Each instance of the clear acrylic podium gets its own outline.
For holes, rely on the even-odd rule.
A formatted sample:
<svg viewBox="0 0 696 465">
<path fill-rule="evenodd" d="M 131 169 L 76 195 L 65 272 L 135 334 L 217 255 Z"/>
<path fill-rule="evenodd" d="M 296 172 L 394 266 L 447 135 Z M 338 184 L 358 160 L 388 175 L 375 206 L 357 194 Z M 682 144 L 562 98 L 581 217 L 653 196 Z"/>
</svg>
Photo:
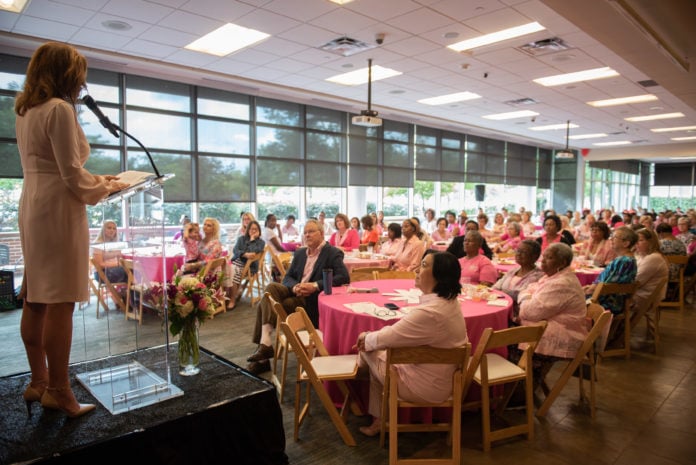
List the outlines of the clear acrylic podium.
<svg viewBox="0 0 696 465">
<path fill-rule="evenodd" d="M 100 317 L 98 306 L 95 321 L 91 321 L 91 315 L 83 315 L 86 358 L 97 360 L 99 369 L 77 374 L 78 381 L 114 415 L 183 395 L 183 391 L 171 383 L 171 368 L 178 369 L 175 350 L 169 350 L 169 337 L 166 298 L 166 292 L 156 293 L 157 287 L 172 277 L 175 267 L 179 268 L 184 261 L 183 250 L 166 240 L 164 225 L 163 182 L 173 176 L 168 174 L 157 178 L 153 175 L 151 179 L 141 182 L 107 198 L 101 205 L 103 221 L 113 220 L 120 224 L 118 242 L 91 244 L 91 253 L 97 248 L 112 260 L 126 259 L 131 267 L 133 281 L 129 289 L 127 282 L 113 283 L 107 277 L 101 285 L 95 278 L 98 287 L 97 306 L 100 300 L 111 302 L 111 308 Z M 156 348 L 158 355 L 153 363 L 153 357 L 140 357 L 142 350 Z M 116 257 L 114 251 L 120 251 L 120 256 Z M 170 356 L 174 365 L 170 368 Z M 114 217 L 122 214 L 123 218 Z"/>
</svg>

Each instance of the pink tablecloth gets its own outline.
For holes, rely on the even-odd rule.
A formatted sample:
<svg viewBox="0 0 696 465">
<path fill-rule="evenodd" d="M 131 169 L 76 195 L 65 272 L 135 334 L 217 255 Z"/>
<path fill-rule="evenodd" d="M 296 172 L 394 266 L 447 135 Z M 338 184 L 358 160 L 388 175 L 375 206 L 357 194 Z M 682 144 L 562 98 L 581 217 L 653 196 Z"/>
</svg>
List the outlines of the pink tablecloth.
<svg viewBox="0 0 696 465">
<path fill-rule="evenodd" d="M 396 289 L 408 290 L 414 288 L 414 280 L 378 280 L 374 281 L 360 281 L 358 288 L 377 288 L 380 293 L 359 293 L 347 294 L 347 287 L 334 288 L 332 295 L 319 294 L 319 323 L 324 335 L 324 343 L 330 354 L 336 355 L 354 353 L 353 347 L 359 334 L 364 331 L 376 331 L 385 326 L 395 324 L 399 319 L 385 320 L 370 315 L 356 313 L 344 306 L 345 303 L 372 302 L 381 305 L 390 301 L 388 296 L 383 296 L 382 292 L 392 292 Z M 484 330 L 490 326 L 496 330 L 508 327 L 508 318 L 512 305 L 511 297 L 503 294 L 508 305 L 504 307 L 490 306 L 485 301 L 477 302 L 462 300 L 461 307 L 466 323 L 468 336 L 474 351 Z M 367 383 L 359 388 L 360 399 L 366 408 L 369 395 L 369 387 Z M 340 393 L 330 385 L 329 390 L 335 400 L 340 401 Z M 417 304 L 408 304 L 404 301 L 392 301 L 399 306 L 412 306 Z M 506 351 L 501 351 L 501 355 L 506 355 Z"/>
<path fill-rule="evenodd" d="M 298 248 L 302 246 L 302 244 L 298 242 L 283 242 L 282 245 L 285 250 L 289 252 L 293 252 Z"/>
<path fill-rule="evenodd" d="M 431 244 L 430 248 L 434 250 L 442 252 L 446 251 L 449 246 L 449 244 L 443 244 L 435 243 L 435 242 Z"/>
<path fill-rule="evenodd" d="M 184 255 L 178 255 L 166 256 L 165 259 L 164 271 L 163 273 L 162 255 L 144 255 L 130 254 L 123 252 L 123 257 L 127 259 L 131 259 L 140 263 L 144 273 L 146 282 L 164 282 L 163 277 L 165 277 L 166 281 L 170 281 L 174 273 L 175 268 L 180 269 L 184 263 Z"/>
<path fill-rule="evenodd" d="M 389 267 L 389 259 L 377 259 L 375 258 L 365 259 L 349 256 L 344 256 L 344 263 L 349 273 L 355 269 L 370 267 Z"/>
</svg>

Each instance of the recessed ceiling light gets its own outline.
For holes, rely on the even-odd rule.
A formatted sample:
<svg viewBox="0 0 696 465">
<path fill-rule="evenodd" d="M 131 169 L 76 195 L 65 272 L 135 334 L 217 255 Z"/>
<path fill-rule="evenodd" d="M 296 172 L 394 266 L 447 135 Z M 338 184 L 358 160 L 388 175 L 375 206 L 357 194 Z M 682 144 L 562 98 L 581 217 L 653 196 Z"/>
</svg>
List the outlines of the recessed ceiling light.
<svg viewBox="0 0 696 465">
<path fill-rule="evenodd" d="M 662 114 L 641 116 L 635 117 L 630 117 L 624 119 L 627 121 L 634 122 L 653 121 L 651 120 L 667 119 L 680 118 L 686 116 L 680 112 L 675 112 L 673 113 L 668 113 Z"/>
<path fill-rule="evenodd" d="M 671 138 L 671 140 L 678 141 L 692 140 L 696 140 L 696 136 L 687 136 L 683 137 L 677 137 Z"/>
<path fill-rule="evenodd" d="M 658 100 L 658 97 L 652 94 L 645 94 L 641 95 L 626 97 L 609 99 L 593 101 L 587 102 L 587 104 L 595 107 L 602 107 L 646 102 L 651 101 Z"/>
<path fill-rule="evenodd" d="M 582 134 L 574 135 L 567 137 L 570 139 L 579 140 L 584 139 L 599 138 L 606 137 L 609 135 L 605 133 L 595 133 L 593 134 Z"/>
<path fill-rule="evenodd" d="M 105 28 L 117 31 L 124 31 L 132 29 L 132 25 L 124 21 L 116 20 L 106 20 L 101 23 Z"/>
<path fill-rule="evenodd" d="M 366 67 L 353 71 L 333 76 L 325 80 L 344 85 L 360 85 L 368 82 L 368 68 Z M 380 65 L 372 66 L 372 82 L 379 80 L 384 79 L 403 74 L 403 73 L 392 69 L 379 66 Z"/>
<path fill-rule="evenodd" d="M 483 35 L 452 44 L 446 47 L 455 51 L 460 52 L 495 43 L 536 32 L 546 29 L 542 25 L 537 22 L 530 23 Z"/>
<path fill-rule="evenodd" d="M 349 3 L 353 1 L 354 0 L 329 0 L 332 2 L 341 5 Z"/>
<path fill-rule="evenodd" d="M 651 129 L 652 132 L 660 133 L 663 132 L 684 131 L 689 131 L 696 130 L 696 126 L 680 126 L 682 127 L 661 128 Z"/>
<path fill-rule="evenodd" d="M 256 30 L 247 28 L 230 23 L 226 24 L 191 43 L 185 46 L 186 49 L 210 54 L 217 56 L 225 56 L 256 43 L 271 36 L 270 35 Z"/>
<path fill-rule="evenodd" d="M 26 6 L 27 0 L 0 0 L 0 10 L 2 10 L 17 13 L 21 13 L 25 6 Z"/>
<path fill-rule="evenodd" d="M 572 128 L 576 128 L 580 127 L 577 124 L 571 123 L 569 125 L 566 123 L 558 123 L 560 124 L 556 124 L 541 126 L 530 127 L 529 129 L 532 130 L 537 131 L 554 130 Z"/>
<path fill-rule="evenodd" d="M 580 71 L 571 73 L 556 75 L 535 79 L 532 81 L 541 85 L 548 86 L 554 86 L 584 81 L 607 78 L 610 77 L 619 76 L 619 73 L 608 67 L 601 67 L 603 68 L 598 68 Z"/>
<path fill-rule="evenodd" d="M 627 145 L 631 144 L 631 141 L 614 141 L 612 142 L 607 142 L 593 143 L 593 145 L 598 146 L 610 146 Z"/>
<path fill-rule="evenodd" d="M 419 103 L 430 105 L 440 105 L 444 104 L 476 99 L 481 98 L 481 96 L 475 93 L 464 91 L 466 92 L 461 92 L 434 97 L 423 99 L 418 100 L 418 104 Z"/>
<path fill-rule="evenodd" d="M 481 117 L 492 120 L 504 120 L 525 117 L 530 117 L 539 115 L 539 113 L 533 111 L 527 110 L 523 110 L 519 111 L 509 112 L 504 113 L 485 115 Z"/>
</svg>

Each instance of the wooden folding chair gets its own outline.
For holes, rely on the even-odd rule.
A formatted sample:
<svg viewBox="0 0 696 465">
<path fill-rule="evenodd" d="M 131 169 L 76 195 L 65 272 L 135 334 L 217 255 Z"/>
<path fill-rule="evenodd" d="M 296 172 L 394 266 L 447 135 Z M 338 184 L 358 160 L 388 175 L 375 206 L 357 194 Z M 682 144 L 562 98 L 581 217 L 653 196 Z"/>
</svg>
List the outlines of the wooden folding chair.
<svg viewBox="0 0 696 465">
<path fill-rule="evenodd" d="M 90 260 L 100 279 L 99 286 L 99 290 L 101 290 L 102 284 L 106 291 L 111 297 L 115 304 L 125 313 L 127 310 L 126 305 L 116 287 L 118 286 L 127 287 L 127 282 L 119 283 L 111 283 L 106 275 L 103 268 L 99 267 L 94 264 L 93 259 Z M 103 303 L 106 311 L 108 311 L 108 306 L 106 306 L 106 302 L 104 299 Z M 98 312 L 98 305 L 97 308 L 97 318 L 99 317 Z"/>
<path fill-rule="evenodd" d="M 382 425 L 380 433 L 380 446 L 384 445 L 385 429 L 389 430 L 389 465 L 422 463 L 432 465 L 459 465 L 461 456 L 461 409 L 463 394 L 463 380 L 466 369 L 472 344 L 468 343 L 462 347 L 446 349 L 427 346 L 414 347 L 392 348 L 387 349 L 387 362 L 382 399 Z M 398 394 L 398 375 L 394 364 L 427 364 L 446 364 L 455 366 L 453 374 L 452 394 L 450 398 L 438 403 L 409 401 L 401 399 Z M 448 442 L 451 446 L 451 457 L 439 459 L 430 458 L 422 459 L 409 459 L 399 460 L 398 455 L 398 432 L 439 432 L 448 431 Z M 452 412 L 451 422 L 441 423 L 426 423 L 410 424 L 398 423 L 398 411 L 399 407 L 412 408 L 434 408 L 438 407 L 451 408 Z"/>
<path fill-rule="evenodd" d="M 398 271 L 391 270 L 387 271 L 381 271 L 375 272 L 375 279 L 415 279 L 416 273 L 412 271 Z"/>
<path fill-rule="evenodd" d="M 127 285 L 126 309 L 125 316 L 126 321 L 130 318 L 137 320 L 139 324 L 142 324 L 143 304 L 143 296 L 148 287 L 145 281 L 145 274 L 139 262 L 133 260 L 120 258 L 119 262 L 126 272 L 128 278 Z M 137 306 L 131 300 L 131 296 L 136 294 L 139 296 Z"/>
<path fill-rule="evenodd" d="M 590 299 L 592 303 L 599 303 L 599 297 L 603 295 L 610 295 L 615 294 L 624 296 L 624 303 L 622 313 L 618 314 L 614 314 L 611 326 L 609 340 L 615 342 L 623 329 L 623 347 L 606 350 L 601 353 L 601 357 L 623 356 L 627 359 L 630 359 L 630 350 L 631 328 L 630 320 L 632 301 L 632 297 L 639 285 L 638 282 L 625 284 L 611 283 L 599 283 L 595 288 L 592 296 Z"/>
<path fill-rule="evenodd" d="M 250 300 L 252 306 L 263 297 L 265 286 L 265 271 L 264 269 L 265 253 L 258 253 L 255 258 L 247 260 L 241 274 L 241 279 L 242 285 L 245 290 L 247 296 Z M 254 262 L 258 264 L 256 273 L 252 272 L 251 267 Z"/>
<path fill-rule="evenodd" d="M 598 342 L 598 353 L 603 350 L 602 344 L 606 343 L 606 338 L 612 318 L 612 313 L 595 303 L 588 304 L 587 315 L 588 321 L 592 321 L 592 327 L 573 359 L 569 359 L 565 368 L 550 390 L 545 390 L 547 396 L 535 415 L 541 417 L 545 416 L 549 409 L 573 374 L 578 370 L 580 397 L 581 401 L 586 399 L 583 388 L 584 366 L 588 366 L 590 374 L 590 396 L 589 401 L 591 412 L 591 417 L 595 418 L 595 370 L 596 364 L 595 343 Z M 541 380 L 545 387 L 547 380 Z M 602 341 L 602 334 L 605 336 Z"/>
<path fill-rule="evenodd" d="M 370 281 L 376 279 L 375 274 L 377 272 L 371 271 L 365 271 L 361 269 L 352 270 L 349 274 L 349 278 L 351 283 L 362 281 Z"/>
<path fill-rule="evenodd" d="M 655 354 L 657 353 L 660 340 L 659 331 L 661 297 L 668 280 L 666 277 L 657 286 L 649 298 L 645 308 L 639 310 L 632 315 L 631 322 L 632 330 L 636 326 L 642 317 L 644 316 L 646 320 L 646 340 L 652 337 Z"/>
<path fill-rule="evenodd" d="M 272 258 L 271 263 L 272 267 L 274 265 L 278 272 L 279 281 L 282 282 L 293 256 L 293 252 L 285 252 L 274 254 L 269 250 L 268 252 Z M 271 276 L 271 280 L 273 275 L 269 272 L 268 276 Z"/>
<path fill-rule="evenodd" d="M 671 301 L 663 300 L 659 305 L 660 308 L 678 308 L 681 314 L 684 310 L 685 287 L 684 282 L 684 271 L 689 259 L 688 255 L 664 255 L 670 265 L 679 265 L 679 272 L 678 277 L 675 281 L 670 280 L 669 282 L 678 285 L 677 301 Z"/>
<path fill-rule="evenodd" d="M 287 319 L 287 313 L 284 307 L 266 292 L 263 297 L 268 300 L 276 316 L 275 348 L 273 365 L 272 366 L 272 381 L 279 392 L 279 401 L 282 403 L 284 395 L 285 383 L 288 359 L 288 353 L 293 351 L 292 347 L 289 345 L 288 340 L 281 328 L 281 323 Z M 309 339 L 309 334 L 306 330 L 298 331 L 300 342 L 305 346 L 308 351 L 314 349 Z M 277 366 L 279 358 L 282 357 L 281 375 L 279 380 L 277 374 Z M 323 334 L 319 329 L 315 329 L 318 337 L 323 340 Z"/>
<path fill-rule="evenodd" d="M 546 327 L 546 321 L 530 326 L 522 326 L 495 331 L 491 328 L 485 328 L 468 368 L 464 389 L 466 393 L 472 381 L 481 386 L 481 397 L 483 448 L 485 452 L 490 451 L 492 441 L 498 440 L 526 433 L 528 440 L 532 440 L 534 435 L 534 419 L 532 355 Z M 526 423 L 493 430 L 491 429 L 490 390 L 492 386 L 514 383 L 512 388 L 505 397 L 497 410 L 501 412 L 506 405 L 520 381 L 524 381 L 526 398 Z M 527 343 L 519 362 L 515 364 L 495 353 L 487 353 L 494 349 L 522 343 Z"/>
<path fill-rule="evenodd" d="M 108 306 L 106 300 L 106 285 L 98 280 L 94 279 L 94 272 L 96 268 L 93 264 L 92 258 L 90 256 L 90 271 L 88 277 L 88 285 L 91 292 L 95 295 L 97 299 L 96 310 L 96 318 L 99 319 L 99 309 L 101 305 L 105 313 L 108 312 Z"/>
<path fill-rule="evenodd" d="M 342 438 L 346 445 L 355 447 L 356 443 L 345 423 L 349 407 L 351 406 L 351 395 L 344 381 L 355 379 L 358 367 L 357 362 L 357 354 L 330 356 L 305 311 L 302 307 L 297 307 L 296 311 L 288 316 L 285 322 L 281 322 L 281 328 L 296 355 L 300 368 L 296 382 L 294 424 L 294 441 L 299 440 L 299 428 L 309 412 L 311 388 L 313 388 Z M 344 396 L 344 400 L 339 413 L 324 386 L 325 381 L 336 381 Z M 303 330 L 307 330 L 309 337 L 310 351 L 301 341 L 298 333 Z M 301 385 L 307 383 L 306 396 L 302 405 L 302 392 Z"/>
</svg>

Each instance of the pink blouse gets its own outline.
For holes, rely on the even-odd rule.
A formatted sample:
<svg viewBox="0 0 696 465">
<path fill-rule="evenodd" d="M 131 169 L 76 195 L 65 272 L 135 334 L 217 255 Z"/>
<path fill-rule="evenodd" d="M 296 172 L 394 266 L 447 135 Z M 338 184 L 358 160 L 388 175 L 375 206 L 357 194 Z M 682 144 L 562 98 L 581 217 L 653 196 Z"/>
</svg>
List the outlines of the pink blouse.
<svg viewBox="0 0 696 465">
<path fill-rule="evenodd" d="M 485 255 L 477 255 L 476 257 L 472 258 L 465 256 L 459 259 L 460 267 L 461 265 L 461 278 L 469 278 L 472 285 L 473 284 L 478 284 L 481 282 L 495 283 L 498 278 L 498 273 L 491 261 Z"/>
<path fill-rule="evenodd" d="M 339 231 L 334 232 L 331 236 L 329 240 L 330 245 L 343 248 L 346 251 L 350 251 L 354 249 L 359 247 L 360 241 L 357 231 L 353 229 L 347 229 L 342 236 Z"/>
</svg>

